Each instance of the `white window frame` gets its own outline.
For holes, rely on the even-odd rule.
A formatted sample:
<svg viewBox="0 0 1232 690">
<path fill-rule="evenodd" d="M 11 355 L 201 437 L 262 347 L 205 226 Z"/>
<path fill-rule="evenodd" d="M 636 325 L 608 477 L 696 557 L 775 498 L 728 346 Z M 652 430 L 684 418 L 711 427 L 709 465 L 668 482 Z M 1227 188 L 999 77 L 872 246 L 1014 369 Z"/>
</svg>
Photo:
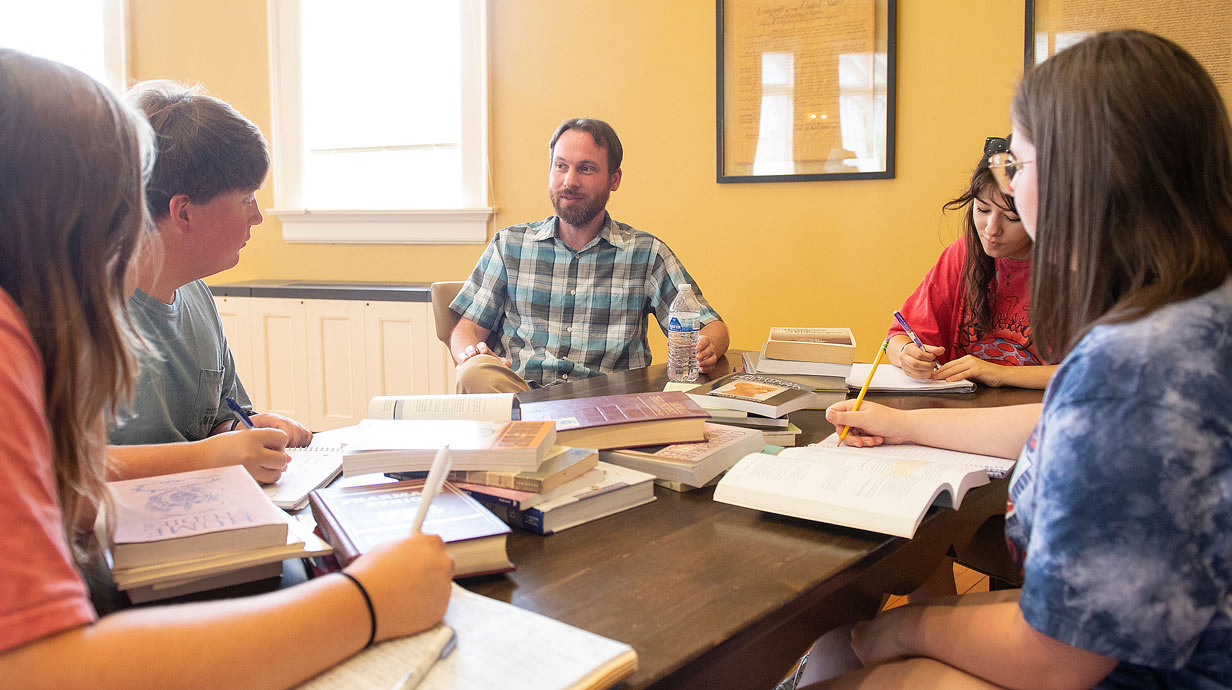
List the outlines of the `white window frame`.
<svg viewBox="0 0 1232 690">
<path fill-rule="evenodd" d="M 102 66 L 105 74 L 94 74 L 97 79 L 110 87 L 118 94 L 124 94 L 128 85 L 128 58 L 129 52 L 128 29 L 128 18 L 129 0 L 100 0 L 98 4 L 101 10 L 103 41 Z M 4 14 L 3 2 L 0 2 L 0 15 Z M 18 47 L 42 54 L 28 47 Z"/>
<path fill-rule="evenodd" d="M 477 27 L 479 34 L 475 50 L 464 50 L 462 74 L 463 114 L 461 147 L 463 179 L 468 181 L 463 208 L 400 210 L 309 209 L 303 197 L 302 172 L 303 135 L 300 118 L 302 103 L 300 72 L 300 0 L 267 0 L 270 54 L 274 208 L 269 210 L 282 224 L 284 241 L 291 243 L 418 244 L 480 244 L 486 242 L 488 223 L 494 212 L 488 201 L 489 190 L 487 104 L 487 0 L 455 0 L 462 5 L 463 25 Z"/>
<path fill-rule="evenodd" d="M 104 62 L 117 92 L 122 94 L 127 90 L 129 76 L 128 72 L 129 56 L 128 16 L 129 4 L 128 0 L 104 0 L 103 10 L 104 16 Z"/>
</svg>

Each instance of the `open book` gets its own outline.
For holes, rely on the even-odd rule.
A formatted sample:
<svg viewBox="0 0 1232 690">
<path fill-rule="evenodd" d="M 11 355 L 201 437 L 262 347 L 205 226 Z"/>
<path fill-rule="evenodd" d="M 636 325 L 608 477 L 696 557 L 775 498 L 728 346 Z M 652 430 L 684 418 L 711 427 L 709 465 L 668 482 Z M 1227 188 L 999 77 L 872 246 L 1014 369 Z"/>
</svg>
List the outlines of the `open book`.
<svg viewBox="0 0 1232 690">
<path fill-rule="evenodd" d="M 443 637 L 448 636 L 448 628 L 439 626 L 419 635 L 388 641 L 370 648 L 300 686 L 301 690 L 390 690 L 411 669 L 421 669 L 425 674 L 418 690 L 458 690 L 476 688 L 499 688 L 503 690 L 584 690 L 608 688 L 632 674 L 637 668 L 637 654 L 630 646 L 508 604 L 476 594 L 454 584 L 444 623 L 456 632 L 456 646 L 448 656 L 437 661 Z"/>
<path fill-rule="evenodd" d="M 986 468 L 939 463 L 926 458 L 908 459 L 870 452 L 878 449 L 813 446 L 782 450 L 779 455 L 752 454 L 739 461 L 717 485 L 714 496 L 716 501 L 790 516 L 910 538 L 915 532 L 929 508 L 934 505 L 958 509 L 968 489 L 989 483 Z"/>
<path fill-rule="evenodd" d="M 370 401 L 367 416 L 373 419 L 460 419 L 497 421 L 508 421 L 512 419 L 515 400 L 513 393 L 498 393 L 494 394 L 481 394 L 377 396 Z"/>
<path fill-rule="evenodd" d="M 901 368 L 884 362 L 877 369 L 869 388 L 869 392 L 924 392 L 967 393 L 975 391 L 975 382 L 965 379 L 955 382 L 914 379 L 905 374 Z M 867 379 L 871 364 L 856 363 L 852 365 L 851 371 L 845 381 L 849 388 L 857 390 L 861 389 Z"/>
</svg>

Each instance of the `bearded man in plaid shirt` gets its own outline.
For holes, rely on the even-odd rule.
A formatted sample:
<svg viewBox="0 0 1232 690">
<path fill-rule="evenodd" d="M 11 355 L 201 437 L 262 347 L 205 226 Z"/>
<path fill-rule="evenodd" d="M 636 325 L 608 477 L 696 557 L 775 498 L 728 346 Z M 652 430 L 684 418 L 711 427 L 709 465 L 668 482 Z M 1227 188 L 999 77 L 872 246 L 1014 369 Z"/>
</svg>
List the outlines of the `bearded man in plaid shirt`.
<svg viewBox="0 0 1232 690">
<path fill-rule="evenodd" d="M 729 347 L 728 329 L 671 249 L 658 238 L 612 219 L 605 209 L 610 193 L 620 188 L 622 148 L 614 129 L 601 120 L 577 118 L 562 122 L 550 140 L 549 196 L 556 214 L 543 220 L 510 226 L 496 233 L 450 308 L 461 317 L 451 336 L 450 349 L 458 365 L 459 393 L 512 392 L 650 365 L 646 317 L 653 313 L 665 334 L 669 308 L 681 284 L 692 284 L 701 307 L 698 359 L 700 371 L 709 372 Z"/>
</svg>

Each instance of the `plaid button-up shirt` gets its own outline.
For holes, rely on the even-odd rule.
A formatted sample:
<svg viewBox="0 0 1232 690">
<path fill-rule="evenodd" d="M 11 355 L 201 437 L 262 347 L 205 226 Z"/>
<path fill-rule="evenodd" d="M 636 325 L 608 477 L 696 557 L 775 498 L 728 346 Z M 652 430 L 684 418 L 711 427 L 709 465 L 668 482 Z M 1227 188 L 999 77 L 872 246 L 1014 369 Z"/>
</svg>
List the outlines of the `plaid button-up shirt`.
<svg viewBox="0 0 1232 690">
<path fill-rule="evenodd" d="M 577 252 L 558 237 L 556 218 L 507 227 L 496 234 L 450 308 L 482 327 L 499 334 L 502 354 L 510 359 L 513 370 L 529 382 L 545 385 L 647 366 L 652 362 L 647 336 L 647 314 L 654 314 L 665 334 L 670 305 L 680 284 L 691 283 L 701 306 L 701 325 L 721 320 L 671 249 L 658 238 L 607 217 L 599 235 Z"/>
</svg>

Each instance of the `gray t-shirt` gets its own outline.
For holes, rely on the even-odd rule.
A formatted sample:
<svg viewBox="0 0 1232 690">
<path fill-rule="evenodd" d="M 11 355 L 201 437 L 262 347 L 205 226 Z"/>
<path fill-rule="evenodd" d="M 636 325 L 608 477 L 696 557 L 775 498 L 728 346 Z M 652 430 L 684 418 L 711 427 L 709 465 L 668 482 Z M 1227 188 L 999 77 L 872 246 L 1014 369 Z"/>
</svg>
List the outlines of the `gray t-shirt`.
<svg viewBox="0 0 1232 690">
<path fill-rule="evenodd" d="M 139 353 L 140 370 L 131 407 L 123 404 L 117 417 L 108 424 L 109 443 L 117 445 L 150 444 L 201 440 L 216 426 L 233 415 L 223 401 L 228 395 L 246 409 L 251 409 L 250 400 L 235 371 L 235 366 L 211 292 L 199 279 L 179 288 L 173 303 L 168 305 L 138 289 L 129 300 L 129 309 L 137 329 L 149 342 L 156 355 Z"/>
</svg>

